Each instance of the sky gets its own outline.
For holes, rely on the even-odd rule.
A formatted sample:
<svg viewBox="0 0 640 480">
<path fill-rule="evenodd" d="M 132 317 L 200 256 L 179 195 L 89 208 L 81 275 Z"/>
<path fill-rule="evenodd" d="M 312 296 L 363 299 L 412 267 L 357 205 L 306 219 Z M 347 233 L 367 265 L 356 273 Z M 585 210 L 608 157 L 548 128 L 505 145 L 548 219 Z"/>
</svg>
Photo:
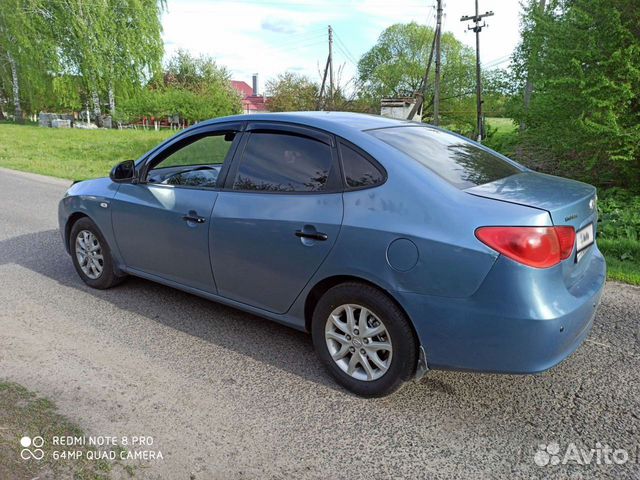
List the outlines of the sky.
<svg viewBox="0 0 640 480">
<path fill-rule="evenodd" d="M 184 49 L 195 55 L 206 54 L 215 58 L 218 63 L 227 67 L 234 80 L 245 80 L 250 86 L 252 73 L 259 73 L 260 94 L 267 80 L 287 71 L 304 74 L 319 82 L 327 57 L 327 26 L 332 25 L 334 32 L 334 71 L 340 71 L 339 81 L 348 88 L 350 80 L 355 76 L 357 61 L 376 41 L 381 32 L 392 24 L 413 21 L 435 27 L 435 0 L 168 0 L 162 23 L 166 55 L 170 55 L 178 49 Z M 519 26 L 520 0 L 479 0 L 480 13 L 491 10 L 495 15 L 486 19 L 488 27 L 481 32 L 481 59 L 484 66 L 507 66 L 509 56 L 519 41 Z M 475 35 L 467 29 L 467 22 L 460 22 L 460 16 L 474 14 L 474 0 L 444 0 L 444 31 L 452 32 L 459 40 L 475 49 Z"/>
</svg>

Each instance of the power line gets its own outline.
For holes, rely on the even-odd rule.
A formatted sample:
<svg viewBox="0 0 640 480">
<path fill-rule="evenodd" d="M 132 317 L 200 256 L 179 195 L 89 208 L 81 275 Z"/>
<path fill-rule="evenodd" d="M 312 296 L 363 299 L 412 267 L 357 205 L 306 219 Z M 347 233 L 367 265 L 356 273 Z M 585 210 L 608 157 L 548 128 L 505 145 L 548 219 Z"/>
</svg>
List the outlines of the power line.
<svg viewBox="0 0 640 480">
<path fill-rule="evenodd" d="M 341 44 L 335 43 L 337 44 L 334 44 L 338 52 L 340 52 L 344 58 L 345 62 L 357 67 L 357 63 L 353 61 L 340 45 Z"/>
<path fill-rule="evenodd" d="M 334 31 L 334 35 L 339 45 L 341 45 L 344 51 L 343 52 L 348 59 L 355 65 L 357 65 L 358 61 L 354 55 L 352 54 L 350 50 L 342 39 L 343 38 L 339 36 L 335 30 Z"/>
<path fill-rule="evenodd" d="M 278 42 L 273 45 L 269 45 L 273 48 L 279 49 L 280 48 L 291 47 L 293 42 L 297 48 L 301 43 L 305 43 L 309 41 L 322 41 L 324 44 L 326 32 L 321 32 L 323 33 L 319 33 L 308 35 L 304 35 L 300 37 L 296 37 L 293 39 L 289 38 L 286 42 Z M 300 38 L 300 40 L 297 39 Z"/>
<path fill-rule="evenodd" d="M 502 64 L 511 60 L 511 54 L 507 54 L 509 55 L 502 56 L 487 62 L 482 65 L 486 68 L 496 66 Z"/>
</svg>

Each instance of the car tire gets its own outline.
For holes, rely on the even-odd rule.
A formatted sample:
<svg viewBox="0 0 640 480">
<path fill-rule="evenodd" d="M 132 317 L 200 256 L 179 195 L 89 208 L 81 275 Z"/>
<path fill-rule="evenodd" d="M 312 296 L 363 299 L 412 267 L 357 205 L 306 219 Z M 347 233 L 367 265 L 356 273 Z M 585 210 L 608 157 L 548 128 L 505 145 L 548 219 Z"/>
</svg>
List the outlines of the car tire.
<svg viewBox="0 0 640 480">
<path fill-rule="evenodd" d="M 69 249 L 75 269 L 83 281 L 92 288 L 101 289 L 108 289 L 122 282 L 125 276 L 115 274 L 115 268 L 109 245 L 96 224 L 89 217 L 82 217 L 74 223 L 70 231 L 69 240 Z"/>
<path fill-rule="evenodd" d="M 315 350 L 321 361 L 337 382 L 351 392 L 364 397 L 379 397 L 391 394 L 415 375 L 418 357 L 418 343 L 409 320 L 400 307 L 384 292 L 370 285 L 354 282 L 350 282 L 337 285 L 327 291 L 319 300 L 314 310 L 312 320 L 312 336 Z M 352 311 L 352 328 L 349 327 L 349 311 Z M 376 350 L 379 346 L 384 349 Z"/>
</svg>

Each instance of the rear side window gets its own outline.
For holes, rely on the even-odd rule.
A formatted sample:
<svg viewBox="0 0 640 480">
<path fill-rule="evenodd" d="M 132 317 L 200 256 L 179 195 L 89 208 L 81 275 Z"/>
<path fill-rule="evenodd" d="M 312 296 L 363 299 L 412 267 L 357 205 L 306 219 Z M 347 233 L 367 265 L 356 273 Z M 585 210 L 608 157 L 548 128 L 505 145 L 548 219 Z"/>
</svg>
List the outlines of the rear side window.
<svg viewBox="0 0 640 480">
<path fill-rule="evenodd" d="M 349 188 L 363 188 L 378 185 L 384 182 L 384 176 L 380 170 L 370 161 L 364 156 L 354 149 L 341 143 L 340 144 L 340 150 L 346 183 Z"/>
<path fill-rule="evenodd" d="M 332 158 L 331 149 L 328 145 L 310 138 L 294 135 L 275 133 L 252 133 L 247 142 L 233 185 L 233 190 L 247 190 L 281 192 L 309 192 L 322 191 L 326 188 L 332 165 Z"/>
<path fill-rule="evenodd" d="M 449 133 L 425 127 L 399 127 L 373 130 L 367 132 L 406 154 L 431 170 L 458 188 L 465 189 L 484 184 L 522 172 L 519 168 L 500 157 L 485 150 L 468 141 Z"/>
</svg>

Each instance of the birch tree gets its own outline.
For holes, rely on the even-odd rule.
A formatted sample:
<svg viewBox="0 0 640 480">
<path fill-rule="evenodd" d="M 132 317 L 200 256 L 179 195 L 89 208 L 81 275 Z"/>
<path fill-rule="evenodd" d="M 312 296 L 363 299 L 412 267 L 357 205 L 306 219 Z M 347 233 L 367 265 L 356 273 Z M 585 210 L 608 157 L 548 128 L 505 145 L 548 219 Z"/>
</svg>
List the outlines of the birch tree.
<svg viewBox="0 0 640 480">
<path fill-rule="evenodd" d="M 0 5 L 0 95 L 10 100 L 13 104 L 15 120 L 21 121 L 25 102 L 29 105 L 39 102 L 47 88 L 48 78 L 48 72 L 55 67 L 54 45 L 46 30 L 46 21 L 43 15 L 42 4 L 41 0 L 1 0 Z"/>
<path fill-rule="evenodd" d="M 99 122 L 103 103 L 108 100 L 110 112 L 115 113 L 117 99 L 129 97 L 160 69 L 163 52 L 160 15 L 165 7 L 165 0 L 0 0 L 0 82 L 1 96 L 12 98 L 17 112 L 21 112 L 27 99 L 31 109 L 43 105 L 57 105 L 62 98 L 64 105 L 73 104 L 76 108 L 85 102 L 90 103 Z"/>
</svg>

